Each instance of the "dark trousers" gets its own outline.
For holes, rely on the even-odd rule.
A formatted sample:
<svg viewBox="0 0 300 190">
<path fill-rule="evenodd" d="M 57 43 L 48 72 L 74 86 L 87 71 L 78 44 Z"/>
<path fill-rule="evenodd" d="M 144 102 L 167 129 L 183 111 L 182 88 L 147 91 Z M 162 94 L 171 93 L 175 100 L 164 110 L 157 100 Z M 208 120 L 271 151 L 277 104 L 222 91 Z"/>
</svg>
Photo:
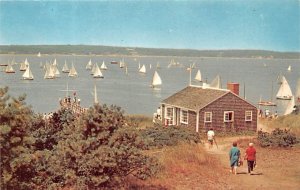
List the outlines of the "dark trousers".
<svg viewBox="0 0 300 190">
<path fill-rule="evenodd" d="M 247 163 L 248 167 L 248 172 L 249 174 L 252 170 L 253 172 L 254 165 L 254 161 L 249 161 L 248 159 Z"/>
</svg>

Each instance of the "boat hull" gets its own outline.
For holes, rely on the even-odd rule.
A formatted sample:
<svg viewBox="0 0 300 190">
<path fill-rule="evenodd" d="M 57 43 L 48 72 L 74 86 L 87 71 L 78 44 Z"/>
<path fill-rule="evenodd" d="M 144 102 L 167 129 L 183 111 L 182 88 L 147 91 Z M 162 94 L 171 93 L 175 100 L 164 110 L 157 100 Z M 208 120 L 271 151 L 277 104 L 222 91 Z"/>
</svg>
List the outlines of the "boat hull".
<svg viewBox="0 0 300 190">
<path fill-rule="evenodd" d="M 259 105 L 264 106 L 278 106 L 274 103 L 272 102 L 268 102 L 262 101 L 258 103 Z"/>
<path fill-rule="evenodd" d="M 283 100 L 291 100 L 292 98 L 292 96 L 281 96 L 283 97 L 279 96 L 281 97 L 276 97 L 276 99 Z"/>
</svg>

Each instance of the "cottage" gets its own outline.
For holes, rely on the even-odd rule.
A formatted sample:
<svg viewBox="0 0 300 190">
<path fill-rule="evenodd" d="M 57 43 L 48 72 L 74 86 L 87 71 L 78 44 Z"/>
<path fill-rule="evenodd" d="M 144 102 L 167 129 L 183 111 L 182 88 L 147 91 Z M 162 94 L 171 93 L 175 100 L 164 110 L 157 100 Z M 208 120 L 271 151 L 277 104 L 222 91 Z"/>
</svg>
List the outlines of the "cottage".
<svg viewBox="0 0 300 190">
<path fill-rule="evenodd" d="M 238 92 L 233 93 L 232 91 L 225 89 L 206 88 L 204 87 L 190 85 L 182 90 L 172 95 L 161 102 L 161 115 L 162 123 L 169 126 L 179 125 L 191 128 L 195 128 L 196 132 L 205 131 L 212 127 L 215 131 L 241 131 L 245 130 L 252 131 L 257 131 L 257 108 L 253 105 L 237 95 Z"/>
</svg>

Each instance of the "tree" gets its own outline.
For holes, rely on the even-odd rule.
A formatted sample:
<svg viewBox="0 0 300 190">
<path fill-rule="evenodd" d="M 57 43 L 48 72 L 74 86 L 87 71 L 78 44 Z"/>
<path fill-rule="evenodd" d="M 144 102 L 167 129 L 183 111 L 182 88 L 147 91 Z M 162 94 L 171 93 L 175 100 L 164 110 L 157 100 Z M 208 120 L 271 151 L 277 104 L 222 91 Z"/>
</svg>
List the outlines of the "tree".
<svg viewBox="0 0 300 190">
<path fill-rule="evenodd" d="M 21 96 L 17 98 L 11 98 L 8 94 L 8 87 L 0 88 L 0 127 L 1 131 L 0 138 L 1 166 L 0 164 L 1 172 L 1 189 L 24 189 L 29 188 L 30 179 L 35 175 L 35 171 L 32 164 L 33 160 L 32 153 L 32 145 L 34 142 L 34 138 L 30 135 L 29 130 L 33 113 L 30 107 L 26 105 L 25 100 L 25 95 Z"/>
<path fill-rule="evenodd" d="M 46 177 L 38 181 L 43 181 L 42 185 L 46 187 L 52 186 L 54 188 L 71 186 L 80 189 L 87 189 L 108 188 L 114 186 L 119 185 L 121 181 L 131 174 L 137 177 L 144 179 L 152 175 L 157 171 L 158 167 L 156 160 L 147 156 L 141 152 L 145 145 L 143 141 L 135 130 L 126 124 L 126 121 L 120 108 L 115 106 L 107 107 L 106 105 L 102 106 L 97 105 L 89 109 L 87 113 L 81 116 L 79 119 L 68 125 L 64 126 L 61 136 L 61 139 L 52 151 L 44 151 L 42 156 L 38 157 L 45 167 L 41 167 L 40 173 L 46 174 Z"/>
</svg>

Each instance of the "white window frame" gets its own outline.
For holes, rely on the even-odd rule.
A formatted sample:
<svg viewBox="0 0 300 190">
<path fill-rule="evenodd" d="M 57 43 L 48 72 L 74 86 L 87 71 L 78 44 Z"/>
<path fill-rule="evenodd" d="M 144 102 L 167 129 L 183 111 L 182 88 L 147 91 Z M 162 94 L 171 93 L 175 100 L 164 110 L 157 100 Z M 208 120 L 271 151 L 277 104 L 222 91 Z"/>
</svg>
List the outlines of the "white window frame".
<svg viewBox="0 0 300 190">
<path fill-rule="evenodd" d="M 184 124 L 188 124 L 188 110 L 181 109 L 180 112 L 180 123 Z M 184 111 L 186 114 L 186 121 L 184 121 L 184 113 L 183 115 Z"/>
<path fill-rule="evenodd" d="M 207 123 L 212 123 L 212 112 L 204 112 L 204 122 Z M 207 118 L 206 115 L 206 114 L 210 114 L 210 118 L 209 116 L 210 120 L 209 121 L 205 119 Z"/>
<path fill-rule="evenodd" d="M 226 122 L 233 122 L 234 120 L 234 111 L 224 111 L 224 116 L 223 121 Z M 227 114 L 231 113 L 232 113 L 232 117 L 231 120 L 227 120 L 226 117 Z"/>
<path fill-rule="evenodd" d="M 167 125 L 173 125 L 174 123 L 174 113 L 175 115 L 174 111 L 174 107 L 168 106 L 166 106 L 165 109 L 165 119 L 169 120 L 168 121 Z M 168 109 L 172 109 L 172 116 L 168 116 Z"/>
<path fill-rule="evenodd" d="M 252 117 L 253 119 L 252 115 L 252 111 L 248 111 L 250 110 L 246 111 L 245 112 L 245 121 L 252 121 Z M 247 117 L 250 117 L 248 120 Z"/>
</svg>

